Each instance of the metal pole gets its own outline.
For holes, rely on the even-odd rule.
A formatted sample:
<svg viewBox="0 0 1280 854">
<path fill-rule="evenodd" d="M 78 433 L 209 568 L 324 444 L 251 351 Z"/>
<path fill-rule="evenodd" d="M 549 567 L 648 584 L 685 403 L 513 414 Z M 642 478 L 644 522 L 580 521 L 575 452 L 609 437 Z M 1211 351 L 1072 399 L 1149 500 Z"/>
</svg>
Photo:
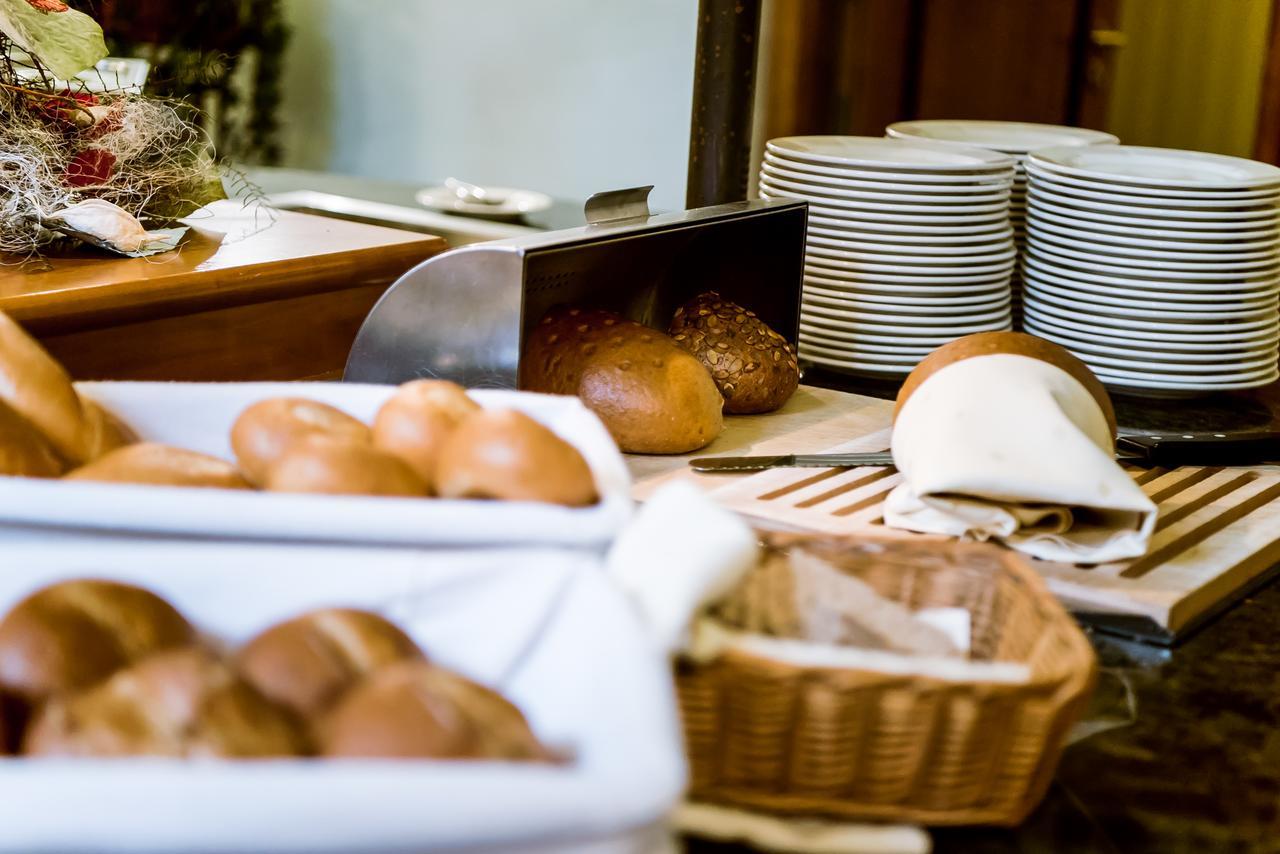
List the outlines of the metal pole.
<svg viewBox="0 0 1280 854">
<path fill-rule="evenodd" d="M 700 0 L 698 26 L 686 201 L 687 209 L 746 199 L 747 195 L 752 137 L 755 78 L 762 0 Z"/>
</svg>

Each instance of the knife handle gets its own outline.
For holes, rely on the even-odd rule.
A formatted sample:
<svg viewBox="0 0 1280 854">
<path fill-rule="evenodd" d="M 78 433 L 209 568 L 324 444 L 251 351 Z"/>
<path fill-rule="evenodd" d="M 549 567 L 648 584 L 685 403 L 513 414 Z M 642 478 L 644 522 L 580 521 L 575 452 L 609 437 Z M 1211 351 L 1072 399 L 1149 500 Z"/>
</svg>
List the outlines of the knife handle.
<svg viewBox="0 0 1280 854">
<path fill-rule="evenodd" d="M 1192 465 L 1209 466 L 1251 465 L 1280 460 L 1280 430 L 1242 433 L 1185 433 L 1125 435 L 1117 438 L 1117 451 L 1137 455 L 1149 463 L 1164 466 Z"/>
</svg>

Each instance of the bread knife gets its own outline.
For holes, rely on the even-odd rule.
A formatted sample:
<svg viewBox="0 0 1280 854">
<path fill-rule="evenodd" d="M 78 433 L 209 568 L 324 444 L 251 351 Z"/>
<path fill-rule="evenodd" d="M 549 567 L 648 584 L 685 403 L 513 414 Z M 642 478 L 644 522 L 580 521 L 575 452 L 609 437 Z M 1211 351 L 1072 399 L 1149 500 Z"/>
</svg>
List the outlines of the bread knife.
<svg viewBox="0 0 1280 854">
<path fill-rule="evenodd" d="M 1217 466 L 1261 465 L 1280 460 L 1280 431 L 1237 433 L 1128 434 L 1117 438 L 1117 459 L 1121 461 L 1172 467 L 1182 465 Z M 707 457 L 692 459 L 689 464 L 695 471 L 713 473 L 756 471 L 778 468 L 884 466 L 893 466 L 892 453 L 887 451 L 865 453 L 803 454 L 732 457 Z"/>
</svg>

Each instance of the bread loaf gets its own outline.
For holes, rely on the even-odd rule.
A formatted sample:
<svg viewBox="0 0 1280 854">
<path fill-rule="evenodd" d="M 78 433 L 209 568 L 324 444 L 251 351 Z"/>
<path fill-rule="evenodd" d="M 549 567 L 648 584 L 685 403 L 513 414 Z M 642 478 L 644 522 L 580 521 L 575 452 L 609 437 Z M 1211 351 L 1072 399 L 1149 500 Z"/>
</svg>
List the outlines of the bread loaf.
<svg viewBox="0 0 1280 854">
<path fill-rule="evenodd" d="M 577 395 L 602 420 L 623 451 L 637 453 L 687 453 L 709 444 L 721 432 L 723 400 L 705 366 L 666 335 L 606 311 L 560 307 L 552 310 L 529 333 L 520 366 L 520 387 L 531 391 Z"/>
<path fill-rule="evenodd" d="M 63 470 L 63 463 L 44 436 L 26 419 L 0 400 L 0 475 L 49 478 L 59 476 Z"/>
<path fill-rule="evenodd" d="M 29 756 L 90 757 L 159 756 L 201 758 L 237 758 L 292 756 L 305 752 L 305 742 L 294 720 L 283 710 L 270 703 L 212 653 L 200 647 L 190 646 L 158 653 L 110 677 L 106 682 L 73 695 L 52 698 L 36 715 L 24 738 L 23 752 Z"/>
<path fill-rule="evenodd" d="M 250 485 L 232 464 L 218 458 L 182 449 L 154 443 L 139 443 L 119 448 L 67 474 L 65 479 L 86 481 L 235 489 L 249 489 Z"/>
<path fill-rule="evenodd" d="M 433 487 L 434 469 L 441 446 L 460 421 L 480 408 L 466 393 L 463 388 L 451 382 L 436 380 L 419 380 L 403 384 L 380 409 L 373 422 L 373 442 L 375 447 L 392 454 L 406 462 L 423 481 Z"/>
<path fill-rule="evenodd" d="M 322 435 L 314 435 L 294 443 L 267 471 L 264 487 L 270 491 L 283 492 L 379 496 L 422 497 L 428 495 L 428 487 L 405 462 L 368 444 L 358 444 Z"/>
<path fill-rule="evenodd" d="M 424 656 L 411 638 L 393 624 L 373 613 L 350 609 L 326 609 L 309 613 L 269 628 L 242 647 L 236 659 L 237 668 L 261 694 L 305 720 L 314 721 L 345 693 L 377 669 L 396 661 L 407 659 L 421 660 Z"/>
<path fill-rule="evenodd" d="M 594 505 L 598 499 L 593 473 L 578 450 L 528 415 L 511 410 L 481 410 L 466 417 L 445 441 L 438 458 L 434 478 L 438 492 L 442 497 L 537 501 L 574 506 Z"/>
<path fill-rule="evenodd" d="M 321 727 L 321 754 L 333 757 L 448 759 L 475 758 L 515 760 L 534 760 L 548 758 L 519 710 L 500 695 L 465 678 L 423 661 L 404 661 L 382 668 L 344 697 Z"/>
<path fill-rule="evenodd" d="M 0 688 L 32 704 L 55 693 L 86 687 L 156 651 L 193 642 L 195 631 L 173 607 L 152 592 L 129 585 L 103 580 L 77 580 L 58 583 L 35 592 L 14 606 L 0 622 Z"/>
<path fill-rule="evenodd" d="M 724 412 L 732 414 L 744 414 L 768 412 L 781 407 L 798 388 L 800 374 L 795 350 L 787 341 L 750 311 L 711 292 L 700 295 L 677 310 L 669 330 L 675 342 L 700 360 L 710 372 L 725 401 Z"/>
<path fill-rule="evenodd" d="M 231 444 L 241 470 L 250 482 L 260 486 L 266 483 L 268 470 L 303 438 L 316 435 L 324 436 L 334 440 L 367 445 L 371 440 L 371 433 L 367 425 L 336 408 L 320 402 L 299 398 L 274 398 L 257 402 L 244 410 L 234 422 L 231 432 Z"/>
<path fill-rule="evenodd" d="M 0 311 L 0 398 L 38 429 L 67 464 L 80 465 L 130 440 L 127 429 L 110 417 L 96 405 L 79 397 L 66 371 L 44 349 L 7 315 Z"/>
</svg>

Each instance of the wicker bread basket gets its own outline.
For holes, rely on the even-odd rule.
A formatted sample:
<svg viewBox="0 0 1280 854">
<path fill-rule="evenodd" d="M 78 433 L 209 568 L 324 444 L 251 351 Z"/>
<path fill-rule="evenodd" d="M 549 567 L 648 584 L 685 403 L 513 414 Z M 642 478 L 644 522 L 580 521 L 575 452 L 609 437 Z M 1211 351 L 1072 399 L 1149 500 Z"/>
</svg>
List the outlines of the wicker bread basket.
<svg viewBox="0 0 1280 854">
<path fill-rule="evenodd" d="M 1087 702 L 1096 674 L 1095 658 L 1087 639 L 1029 566 L 1013 553 L 990 545 L 772 535 L 765 547 L 774 552 L 799 546 L 864 581 L 879 594 L 913 609 L 962 606 L 971 612 L 970 659 L 1023 663 L 1031 675 L 1024 683 L 949 681 L 930 676 L 795 665 L 732 648 L 708 663 L 679 662 L 677 682 L 692 775 L 690 799 L 780 814 L 938 824 L 1015 824 L 1022 820 L 1043 796 L 1061 754 L 1065 736 Z"/>
</svg>

